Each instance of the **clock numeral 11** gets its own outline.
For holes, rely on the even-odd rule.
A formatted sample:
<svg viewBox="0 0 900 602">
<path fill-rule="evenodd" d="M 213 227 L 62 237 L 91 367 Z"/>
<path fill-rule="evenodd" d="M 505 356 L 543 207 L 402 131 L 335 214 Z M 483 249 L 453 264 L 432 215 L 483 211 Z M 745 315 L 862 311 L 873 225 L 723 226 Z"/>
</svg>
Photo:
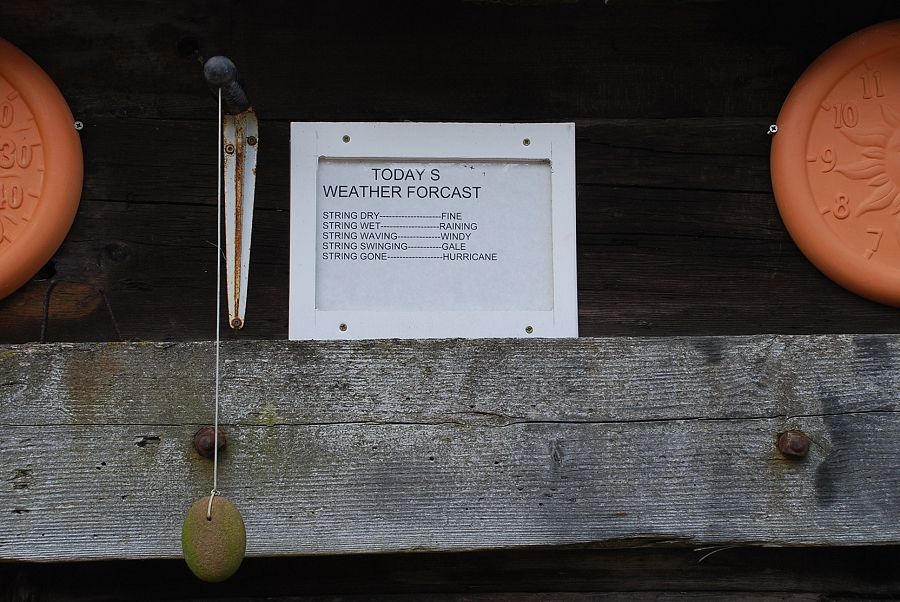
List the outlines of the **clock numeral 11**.
<svg viewBox="0 0 900 602">
<path fill-rule="evenodd" d="M 863 95 L 863 99 L 871 99 L 874 97 L 882 97 L 886 95 L 882 83 L 880 71 L 875 71 L 873 72 L 867 72 L 859 76 L 862 81 Z"/>
</svg>

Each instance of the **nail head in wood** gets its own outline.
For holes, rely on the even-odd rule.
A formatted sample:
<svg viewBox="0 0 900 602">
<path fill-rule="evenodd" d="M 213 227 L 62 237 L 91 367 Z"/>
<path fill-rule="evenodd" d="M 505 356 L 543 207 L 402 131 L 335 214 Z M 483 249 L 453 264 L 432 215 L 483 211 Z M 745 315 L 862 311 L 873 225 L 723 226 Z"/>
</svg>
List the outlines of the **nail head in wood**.
<svg viewBox="0 0 900 602">
<path fill-rule="evenodd" d="M 215 432 L 213 426 L 208 426 L 200 429 L 195 433 L 193 440 L 193 445 L 198 454 L 206 458 L 213 458 L 213 451 L 215 443 Z M 224 430 L 220 426 L 218 438 L 218 446 L 220 453 L 226 444 L 226 438 Z"/>
<path fill-rule="evenodd" d="M 794 459 L 798 460 L 806 457 L 809 451 L 811 442 L 809 438 L 804 432 L 793 430 L 779 434 L 777 441 L 777 448 L 781 454 L 790 459 Z"/>
</svg>

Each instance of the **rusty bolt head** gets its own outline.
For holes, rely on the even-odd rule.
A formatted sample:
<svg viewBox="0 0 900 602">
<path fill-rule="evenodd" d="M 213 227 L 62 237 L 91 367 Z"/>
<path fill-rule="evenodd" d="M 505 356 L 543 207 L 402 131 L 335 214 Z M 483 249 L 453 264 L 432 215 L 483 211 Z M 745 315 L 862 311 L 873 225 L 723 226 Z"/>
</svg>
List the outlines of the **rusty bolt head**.
<svg viewBox="0 0 900 602">
<path fill-rule="evenodd" d="M 235 151 L 235 147 L 234 145 L 229 143 L 225 145 L 225 149 L 224 149 L 227 154 L 233 154 Z"/>
<path fill-rule="evenodd" d="M 809 451 L 811 442 L 809 438 L 804 432 L 793 430 L 779 434 L 777 441 L 777 447 L 780 453 L 786 457 L 792 459 L 801 459 L 807 456 Z"/>
<path fill-rule="evenodd" d="M 248 145 L 253 146 L 257 145 L 258 139 L 254 136 L 248 136 L 247 141 Z"/>
<path fill-rule="evenodd" d="M 243 327 L 243 323 L 241 319 L 239 318 L 234 318 L 230 323 L 231 328 L 237 330 L 242 329 Z"/>
<path fill-rule="evenodd" d="M 196 451 L 202 456 L 206 458 L 213 458 L 213 452 L 215 441 L 215 432 L 213 426 L 209 426 L 199 429 L 195 434 L 193 440 L 193 445 Z M 224 430 L 220 427 L 218 430 L 218 446 L 220 453 L 226 444 L 226 439 Z"/>
</svg>

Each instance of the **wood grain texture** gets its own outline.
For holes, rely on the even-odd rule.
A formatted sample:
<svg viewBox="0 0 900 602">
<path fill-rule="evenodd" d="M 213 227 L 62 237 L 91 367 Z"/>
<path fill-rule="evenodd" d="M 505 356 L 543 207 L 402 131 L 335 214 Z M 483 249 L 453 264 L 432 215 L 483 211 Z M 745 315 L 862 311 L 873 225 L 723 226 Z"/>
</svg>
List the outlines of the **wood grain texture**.
<svg viewBox="0 0 900 602">
<path fill-rule="evenodd" d="M 84 11 L 72 12 L 49 0 L 5 7 L 5 37 L 35 56 L 71 99 L 76 116 L 208 118 L 211 99 L 189 50 L 192 44 L 208 56 L 221 51 L 235 58 L 256 108 L 268 119 L 359 120 L 539 120 L 556 114 L 560 119 L 614 117 L 766 116 L 777 110 L 791 84 L 811 60 L 837 40 L 861 27 L 899 15 L 898 7 L 875 0 L 859 0 L 850 11 L 839 1 L 775 5 L 727 2 L 583 2 L 528 7 L 443 0 L 427 10 L 413 0 L 391 0 L 374 4 L 356 0 L 297 4 L 280 0 L 261 0 L 249 12 L 236 2 L 146 0 L 125 6 L 114 0 L 92 0 Z"/>
<path fill-rule="evenodd" d="M 230 435 L 219 483 L 246 515 L 249 555 L 462 550 L 555 545 L 832 545 L 900 543 L 899 340 L 892 336 L 770 337 L 513 341 L 383 341 L 368 343 L 229 343 L 223 350 L 223 419 Z M 0 349 L 0 463 L 6 471 L 0 493 L 0 558 L 24 560 L 175 557 L 179 554 L 178 531 L 184 510 L 210 486 L 210 463 L 197 457 L 189 445 L 194 429 L 210 420 L 211 343 L 13 346 Z M 776 434 L 791 427 L 806 431 L 815 444 L 803 462 L 787 462 L 774 449 Z"/>
<path fill-rule="evenodd" d="M 784 231 L 768 186 L 766 121 L 755 119 L 681 120 L 593 120 L 578 126 L 578 243 L 580 327 L 582 335 L 754 334 L 761 333 L 897 332 L 897 310 L 869 302 L 838 287 L 809 264 Z M 53 262 L 51 274 L 44 273 L 13 296 L 0 301 L 0 339 L 7 342 L 87 340 L 195 340 L 213 337 L 209 316 L 214 301 L 215 182 L 204 176 L 215 170 L 213 153 L 178 143 L 183 136 L 199 137 L 207 126 L 197 122 L 137 120 L 133 123 L 105 118 L 83 130 L 90 173 L 73 231 Z M 262 125 L 273 149 L 261 169 L 252 258 L 247 327 L 232 338 L 283 338 L 287 336 L 289 247 L 287 123 L 269 122 Z M 158 141 L 148 147 L 140 133 L 152 131 Z M 706 132 L 702 142 L 692 143 L 692 129 Z M 718 148 L 722 151 L 712 163 L 709 156 Z"/>
<path fill-rule="evenodd" d="M 804 3 L 656 2 L 497 3 L 444 1 L 424 7 L 411 1 L 292 3 L 262 0 L 250 12 L 236 2 L 150 0 L 128 3 L 91 0 L 77 12 L 49 0 L 3 7 L 3 35 L 32 55 L 55 79 L 81 121 L 86 164 L 84 198 L 70 237 L 40 276 L 0 304 L 0 342 L 210 339 L 213 297 L 215 164 L 211 124 L 214 105 L 194 53 L 226 52 L 236 60 L 263 124 L 247 327 L 233 338 L 278 339 L 287 336 L 288 120 L 576 121 L 580 330 L 585 336 L 877 332 L 900 332 L 897 310 L 865 301 L 831 283 L 802 257 L 782 226 L 769 187 L 767 130 L 795 79 L 816 55 L 855 29 L 900 15 L 900 6 L 877 1 Z"/>
<path fill-rule="evenodd" d="M 200 599 L 305 600 L 305 596 L 341 595 L 341 599 L 371 598 L 378 594 L 419 600 L 438 599 L 528 599 L 529 592 L 556 592 L 540 599 L 578 599 L 578 595 L 659 599 L 737 599 L 742 596 L 776 600 L 794 597 L 833 601 L 853 594 L 870 600 L 900 593 L 900 574 L 895 570 L 900 557 L 900 546 L 827 548 L 687 548 L 575 549 L 545 548 L 479 552 L 247 558 L 234 578 L 223 584 L 207 584 L 197 581 L 180 560 L 157 560 L 56 563 L 0 563 L 0 602 L 71 602 L 89 600 L 196 600 Z"/>
<path fill-rule="evenodd" d="M 86 167 L 83 205 L 69 239 L 37 278 L 0 304 L 0 341 L 206 340 L 212 337 L 214 183 L 209 124 L 213 105 L 192 50 L 233 56 L 263 121 L 248 327 L 232 338 L 283 339 L 287 331 L 288 120 L 573 121 L 577 123 L 580 330 L 584 336 L 900 332 L 897 311 L 859 299 L 828 281 L 804 260 L 783 229 L 769 189 L 767 128 L 802 69 L 829 45 L 861 27 L 900 16 L 899 6 L 878 0 L 777 3 L 636 0 L 574 3 L 360 1 L 282 2 L 86 0 L 75 9 L 51 0 L 4 4 L 2 35 L 33 56 L 52 75 L 81 121 Z M 665 341 L 603 341 L 601 348 L 453 345 L 386 344 L 382 347 L 228 345 L 225 410 L 234 440 L 226 458 L 227 490 L 261 527 L 285 530 L 272 547 L 314 554 L 342 529 L 364 528 L 355 539 L 339 532 L 334 546 L 342 550 L 481 547 L 505 525 L 522 546 L 530 538 L 617 546 L 751 533 L 776 543 L 896 541 L 896 341 L 877 337 L 676 339 Z M 3 348 L 0 357 L 0 557 L 27 559 L 172 556 L 181 514 L 208 486 L 208 465 L 189 451 L 190 432 L 209 420 L 209 347 L 183 345 Z M 536 597 L 667 599 L 694 596 L 793 599 L 897 595 L 897 546 L 724 550 L 703 561 L 689 549 L 577 550 L 554 548 L 456 553 L 250 559 L 238 579 L 218 589 L 197 585 L 178 561 L 34 564 L 0 562 L 0 601 L 254 598 L 313 594 L 422 595 L 464 591 L 504 600 L 521 591 L 561 592 Z M 771 451 L 776 430 L 805 427 L 817 441 L 807 462 L 789 465 Z M 279 375 L 275 380 L 248 377 L 244 367 Z"/>
</svg>

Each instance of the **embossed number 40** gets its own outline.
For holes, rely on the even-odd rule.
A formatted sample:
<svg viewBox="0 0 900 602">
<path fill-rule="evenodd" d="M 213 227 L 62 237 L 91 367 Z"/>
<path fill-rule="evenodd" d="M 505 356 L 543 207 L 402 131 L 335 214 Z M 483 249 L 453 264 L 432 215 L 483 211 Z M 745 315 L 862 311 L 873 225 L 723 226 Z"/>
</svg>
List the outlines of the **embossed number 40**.
<svg viewBox="0 0 900 602">
<path fill-rule="evenodd" d="M 15 184 L 10 185 L 4 183 L 0 183 L 0 209 L 4 209 L 6 208 L 17 209 L 22 206 L 24 198 L 23 190 L 19 185 Z"/>
</svg>

